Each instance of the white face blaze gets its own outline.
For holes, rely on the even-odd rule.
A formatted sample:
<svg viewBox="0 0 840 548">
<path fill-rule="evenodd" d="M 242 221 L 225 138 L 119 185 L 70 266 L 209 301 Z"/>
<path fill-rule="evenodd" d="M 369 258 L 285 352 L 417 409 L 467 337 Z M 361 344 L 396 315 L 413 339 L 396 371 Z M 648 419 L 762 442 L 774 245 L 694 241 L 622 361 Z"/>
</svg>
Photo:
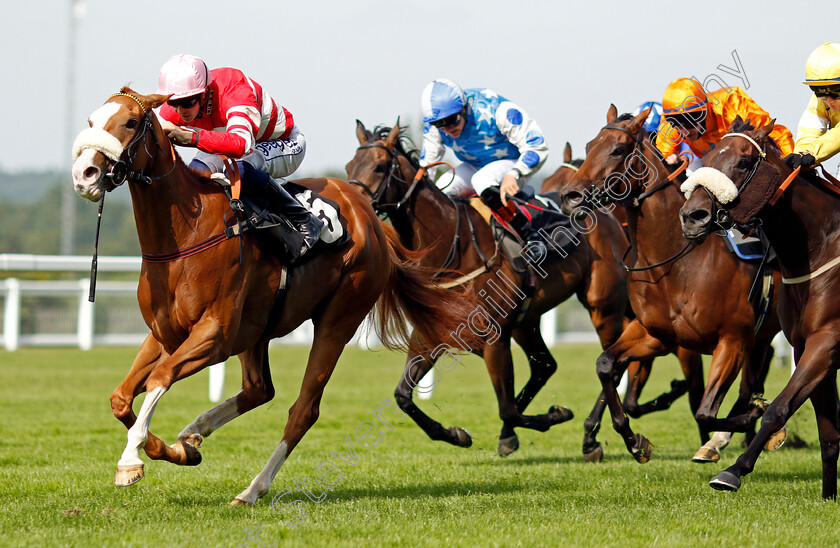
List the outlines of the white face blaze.
<svg viewBox="0 0 840 548">
<path fill-rule="evenodd" d="M 100 152 L 113 161 L 117 161 L 123 152 L 123 147 L 119 140 L 104 129 L 109 120 L 119 111 L 120 105 L 116 103 L 105 103 L 90 115 L 89 120 L 91 127 L 80 132 L 73 146 L 73 154 L 75 161 L 72 170 L 74 189 L 79 196 L 94 201 L 98 201 L 101 191 L 96 184 L 101 176 L 101 169 L 92 163 L 96 152 Z"/>
</svg>

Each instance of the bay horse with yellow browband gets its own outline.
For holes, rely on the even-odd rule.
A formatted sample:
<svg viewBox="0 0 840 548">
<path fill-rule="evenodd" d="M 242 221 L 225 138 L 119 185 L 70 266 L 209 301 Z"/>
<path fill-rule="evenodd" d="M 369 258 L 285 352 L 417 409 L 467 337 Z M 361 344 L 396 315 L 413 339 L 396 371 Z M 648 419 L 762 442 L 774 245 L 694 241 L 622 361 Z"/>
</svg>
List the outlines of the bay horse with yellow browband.
<svg viewBox="0 0 840 548">
<path fill-rule="evenodd" d="M 414 326 L 414 340 L 422 346 L 445 338 L 475 308 L 469 296 L 442 290 L 432 283 L 429 272 L 417 265 L 415 255 L 401 246 L 395 233 L 379 221 L 370 205 L 346 182 L 332 178 L 302 180 L 298 183 L 338 204 L 350 241 L 327 249 L 289 272 L 271 252 L 257 245 L 255 238 L 241 236 L 210 244 L 236 221 L 228 199 L 219 186 L 188 168 L 176 154 L 152 110 L 165 102 L 167 95 L 141 95 L 125 87 L 89 116 L 90 129 L 82 131 L 74 146 L 73 180 L 77 194 L 96 202 L 127 176 L 143 258 L 138 290 L 140 310 L 151 331 L 143 343 L 129 373 L 110 398 L 114 414 L 128 429 L 128 443 L 118 463 L 115 484 L 128 486 L 144 477 L 144 467 L 138 451 L 143 448 L 148 456 L 182 465 L 196 465 L 202 460 L 197 446 L 221 425 L 272 399 L 275 392 L 268 363 L 268 340 L 287 334 L 309 318 L 314 322 L 313 342 L 298 398 L 291 408 L 281 441 L 262 470 L 231 504 L 253 504 L 268 492 L 273 478 L 319 415 L 320 398 L 343 349 L 375 305 L 380 338 L 390 347 L 398 347 L 407 335 L 404 318 Z M 238 355 L 242 365 L 242 389 L 237 395 L 201 414 L 179 434 L 178 442 L 170 446 L 149 432 L 150 419 L 160 399 L 174 382 L 233 355 Z M 132 409 L 133 400 L 143 391 L 148 392 L 137 416 Z M 284 305 L 276 307 L 279 291 L 285 291 Z M 171 261 L 147 260 L 164 256 L 181 257 Z M 205 249 L 194 255 L 185 251 Z"/>
<path fill-rule="evenodd" d="M 677 346 L 712 355 L 707 384 L 700 407 L 695 416 L 699 424 L 709 430 L 753 433 L 764 406 L 763 400 L 756 401 L 753 396 L 762 391 L 772 353 L 771 341 L 780 328 L 772 304 L 757 333 L 756 326 L 761 316 L 747 296 L 757 271 L 757 266 L 739 260 L 727 249 L 722 238 L 714 238 L 700 246 L 687 246 L 680 232 L 678 211 L 684 200 L 657 150 L 647 139 L 643 124 L 649 111 L 620 117 L 612 104 L 607 113 L 607 123 L 587 146 L 586 158 L 563 195 L 562 208 L 570 215 L 585 213 L 605 203 L 617 203 L 625 206 L 632 251 L 628 258 L 630 303 L 637 316 L 614 343 L 597 360 L 597 370 L 604 389 L 614 426 L 637 461 L 646 462 L 651 456 L 651 444 L 643 435 L 634 433 L 616 392 L 615 379 L 631 360 L 649 359 L 664 354 Z M 742 379 L 737 399 L 727 418 L 717 418 L 719 406 L 740 371 Z M 699 462 L 718 461 L 720 448 L 730 440 L 728 435 L 717 440 L 719 446 L 702 448 L 694 458 Z"/>
<path fill-rule="evenodd" d="M 439 271 L 441 282 L 451 287 L 467 287 L 484 305 L 484 310 L 498 330 L 478 345 L 467 349 L 484 358 L 495 390 L 503 423 L 497 451 L 504 456 L 513 453 L 520 446 L 514 428 L 521 426 L 542 431 L 572 415 L 554 405 L 545 415 L 524 415 L 524 411 L 558 366 L 540 335 L 540 317 L 574 294 L 586 306 L 604 348 L 614 341 L 627 321 L 626 276 L 614 256 L 626 247 L 626 239 L 620 225 L 609 214 L 598 218 L 595 226 L 588 226 L 566 258 L 541 262 L 530 306 L 522 298 L 530 276 L 513 268 L 511 260 L 500 253 L 491 228 L 478 211 L 463 199 L 450 199 L 425 176 L 398 123 L 392 128 L 378 127 L 372 132 L 357 120 L 356 134 L 360 145 L 346 168 L 349 180 L 358 185 L 380 214 L 388 216 L 406 247 L 425 251 L 422 263 Z M 425 414 L 412 399 L 413 389 L 434 364 L 440 353 L 410 353 L 405 371 L 395 393 L 398 404 L 432 439 L 466 447 L 473 443 L 468 433 L 461 427 L 446 428 Z M 696 380 L 691 387 L 684 380 L 674 384 L 672 390 L 645 404 L 636 401 L 650 366 L 634 368 L 625 402 L 635 417 L 666 408 L 678 397 L 693 388 L 697 404 L 702 393 L 702 364 L 698 355 L 682 351 L 679 355 L 687 376 Z M 585 433 L 583 447 L 585 460 L 600 460 L 604 451 L 596 438 L 605 406 L 602 396 L 584 423 Z M 532 374 L 519 393 L 515 396 L 511 347 L 511 337 L 524 349 Z"/>
<path fill-rule="evenodd" d="M 779 429 L 809 397 L 814 407 L 819 434 L 822 464 L 822 498 L 836 498 L 839 444 L 836 373 L 840 360 L 840 258 L 840 188 L 812 172 L 793 172 L 784 162 L 770 135 L 775 123 L 757 129 L 737 119 L 716 148 L 703 159 L 703 167 L 689 177 L 682 189 L 691 195 L 680 211 L 685 237 L 700 242 L 721 222 L 727 228 L 734 223 L 749 226 L 759 222 L 777 253 L 783 278 L 779 310 L 783 331 L 794 348 L 796 368 L 788 383 L 766 410 L 758 433 L 737 461 L 710 481 L 712 488 L 733 491 L 740 489 L 741 478 L 753 470 L 765 442 L 772 433 Z M 705 191 L 694 191 L 701 186 Z"/>
</svg>

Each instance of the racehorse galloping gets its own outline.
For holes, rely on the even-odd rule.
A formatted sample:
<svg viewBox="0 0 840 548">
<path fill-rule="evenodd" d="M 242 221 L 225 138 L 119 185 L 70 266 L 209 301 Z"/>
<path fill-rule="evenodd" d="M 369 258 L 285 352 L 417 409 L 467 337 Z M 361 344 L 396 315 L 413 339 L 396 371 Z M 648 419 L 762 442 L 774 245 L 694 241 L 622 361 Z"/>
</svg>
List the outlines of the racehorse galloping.
<svg viewBox="0 0 840 548">
<path fill-rule="evenodd" d="M 114 414 L 128 429 L 128 442 L 117 467 L 116 485 L 131 485 L 145 475 L 138 451 L 143 448 L 148 456 L 182 465 L 197 465 L 202 458 L 197 449 L 203 439 L 225 423 L 274 397 L 268 361 L 268 340 L 286 334 L 311 317 L 314 324 L 313 342 L 299 395 L 290 410 L 281 441 L 262 470 L 232 504 L 253 503 L 268 492 L 271 480 L 317 418 L 322 393 L 341 353 L 366 315 L 376 306 L 382 340 L 393 347 L 405 333 L 404 316 L 415 326 L 415 339 L 426 343 L 443 339 L 475 308 L 467 297 L 438 289 L 410 252 L 402 247 L 393 231 L 381 224 L 369 204 L 346 182 L 330 178 L 301 180 L 300 184 L 338 204 L 351 241 L 327 249 L 288 273 L 278 259 L 246 236 L 209 244 L 236 220 L 227 197 L 216 184 L 188 169 L 175 152 L 151 109 L 160 106 L 168 96 L 141 95 L 125 87 L 89 117 L 90 127 L 76 139 L 73 178 L 77 194 L 97 202 L 127 175 L 143 259 L 137 295 L 143 317 L 150 330 L 127 376 L 110 397 Z M 239 355 L 243 371 L 242 391 L 204 413 L 180 433 L 178 442 L 170 447 L 148 430 L 156 404 L 174 382 L 233 355 Z M 148 392 L 137 416 L 133 413 L 132 402 L 144 390 Z M 276 307 L 276 294 L 285 286 L 285 305 Z M 166 254 L 172 261 L 156 260 Z"/>
<path fill-rule="evenodd" d="M 706 390 L 696 418 L 702 428 L 727 432 L 753 432 L 763 407 L 751 403 L 752 394 L 763 392 L 763 384 L 772 354 L 771 340 L 778 330 L 777 318 L 771 313 L 764 320 L 758 333 L 754 333 L 758 316 L 747 296 L 756 271 L 755 266 L 735 259 L 719 237 L 695 248 L 686 245 L 679 231 L 678 211 L 683 199 L 655 149 L 646 142 L 643 125 L 647 110 L 635 117 L 625 115 L 618 119 L 616 108 L 612 104 L 607 114 L 607 124 L 587 146 L 587 156 L 562 199 L 563 210 L 570 214 L 583 212 L 604 202 L 614 201 L 627 206 L 628 227 L 633 251 L 628 264 L 636 269 L 630 273 L 629 289 L 631 306 L 637 315 L 617 341 L 598 358 L 597 367 L 616 429 L 638 462 L 647 462 L 651 453 L 651 444 L 642 434 L 634 434 L 616 393 L 614 380 L 629 360 L 647 359 L 661 355 L 678 346 L 713 355 Z M 718 419 L 717 413 L 727 391 L 740 371 L 742 375 L 738 398 L 727 419 Z M 719 447 L 705 447 L 713 452 L 707 456 L 698 452 L 694 459 L 702 462 L 719 459 Z"/>
<path fill-rule="evenodd" d="M 686 381 L 672 381 L 672 386 L 688 385 L 690 407 L 693 415 L 697 412 L 704 393 L 702 361 L 699 353 L 680 348 L 675 352 L 682 366 Z M 631 418 L 638 418 L 644 414 L 640 412 L 638 401 L 642 390 L 648 381 L 652 366 L 653 360 L 633 361 L 628 366 L 626 375 L 629 380 L 623 403 L 624 410 Z M 567 142 L 564 149 L 563 164 L 550 176 L 543 180 L 541 187 L 541 193 L 555 192 L 562 195 L 583 163 L 584 159 L 573 159 L 571 144 Z M 602 260 L 618 260 L 619 253 L 630 245 L 626 237 L 627 222 L 625 208 L 611 204 L 599 210 L 599 214 L 607 211 L 625 228 L 619 241 L 615 242 L 612 255 L 604 255 L 602 249 Z M 594 437 L 600 427 L 601 419 L 606 406 L 606 401 L 602 393 L 587 421 L 586 431 Z M 713 460 L 720 455 L 714 449 L 720 442 L 710 442 L 708 432 L 700 428 L 701 443 L 708 446 L 700 450 L 694 458 L 698 461 Z M 625 327 L 636 316 L 628 305 L 625 311 L 626 316 Z"/>
<path fill-rule="evenodd" d="M 738 490 L 742 477 L 752 471 L 768 437 L 782 426 L 809 397 L 815 410 L 820 442 L 822 465 L 822 497 L 836 499 L 839 432 L 836 377 L 840 336 L 840 270 L 837 266 L 840 253 L 840 188 L 812 173 L 797 175 L 781 160 L 779 151 L 769 136 L 775 123 L 756 129 L 736 119 L 719 146 L 703 159 L 703 167 L 687 180 L 684 187 L 687 192 L 699 185 L 707 192 L 694 191 L 680 211 L 684 236 L 701 242 L 720 218 L 726 219 L 726 224 L 752 225 L 758 220 L 777 253 L 783 277 L 779 310 L 782 327 L 795 352 L 796 368 L 788 383 L 766 410 L 759 431 L 746 450 L 735 463 L 710 481 L 711 487 L 722 490 Z"/>
<path fill-rule="evenodd" d="M 413 151 L 406 150 L 398 123 L 392 128 L 376 128 L 373 134 L 357 121 L 356 133 L 360 144 L 353 159 L 347 165 L 348 178 L 360 186 L 379 213 L 388 216 L 407 248 L 427 250 L 422 264 L 441 270 L 441 280 L 457 286 L 468 283 L 473 294 L 486 303 L 485 309 L 499 329 L 498 341 L 488 337 L 484 344 L 469 349 L 484 359 L 496 392 L 503 424 L 498 453 L 505 455 L 517 450 L 518 442 L 514 428 L 520 426 L 543 431 L 552 425 L 569 418 L 571 414 L 553 407 L 546 415 L 526 416 L 523 412 L 557 367 L 540 333 L 539 320 L 542 315 L 574 294 L 586 306 L 604 347 L 616 339 L 625 322 L 626 296 L 625 274 L 613 257 L 618 252 L 614 242 L 626 241 L 619 225 L 609 216 L 598 217 L 597 224 L 564 259 L 539 265 L 546 270 L 537 279 L 530 306 L 523 306 L 520 288 L 528 284 L 528 274 L 517 272 L 506 257 L 499 252 L 490 227 L 477 210 L 464 201 L 449 198 L 424 176 L 416 177 L 420 168 Z M 432 439 L 462 446 L 471 445 L 469 434 L 460 427 L 445 428 L 425 414 L 412 400 L 412 389 L 433 366 L 438 355 L 411 353 L 396 393 L 398 403 Z M 528 356 L 531 375 L 521 392 L 514 397 L 513 367 L 510 346 L 512 336 Z M 601 460 L 602 448 L 595 438 L 604 408 L 601 402 L 585 422 L 584 453 L 588 459 Z M 647 404 L 638 404 L 632 397 L 629 403 L 639 415 L 668 407 L 673 400 L 687 390 L 682 382 L 670 392 Z M 688 356 L 683 364 L 699 373 L 699 387 L 702 392 L 702 364 Z M 513 309 L 495 306 L 499 303 L 514 305 Z M 634 378 L 634 385 L 643 381 L 642 376 Z M 513 288 L 501 280 L 514 281 Z M 516 319 L 524 308 L 524 318 Z M 635 388 L 627 393 L 638 394 Z"/>
</svg>

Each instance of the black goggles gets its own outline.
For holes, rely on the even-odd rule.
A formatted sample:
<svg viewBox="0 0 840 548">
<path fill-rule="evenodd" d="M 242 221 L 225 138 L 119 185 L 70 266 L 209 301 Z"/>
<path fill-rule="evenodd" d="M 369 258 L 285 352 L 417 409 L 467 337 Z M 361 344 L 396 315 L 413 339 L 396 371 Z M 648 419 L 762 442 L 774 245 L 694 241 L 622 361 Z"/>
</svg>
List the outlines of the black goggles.
<svg viewBox="0 0 840 548">
<path fill-rule="evenodd" d="M 677 127 L 685 129 L 698 128 L 703 127 L 705 119 L 705 110 L 702 110 L 694 112 L 669 115 L 666 118 L 671 124 Z"/>
<path fill-rule="evenodd" d="M 432 125 L 439 129 L 451 127 L 456 126 L 459 122 L 460 124 L 461 116 L 460 112 L 449 116 L 442 119 L 431 122 L 431 126 Z"/>
<path fill-rule="evenodd" d="M 191 108 L 199 102 L 201 94 L 188 97 L 166 101 L 168 105 L 173 108 Z"/>
<path fill-rule="evenodd" d="M 817 97 L 826 97 L 834 99 L 840 98 L 840 85 L 835 85 L 831 86 L 809 86 L 810 88 Z"/>
</svg>

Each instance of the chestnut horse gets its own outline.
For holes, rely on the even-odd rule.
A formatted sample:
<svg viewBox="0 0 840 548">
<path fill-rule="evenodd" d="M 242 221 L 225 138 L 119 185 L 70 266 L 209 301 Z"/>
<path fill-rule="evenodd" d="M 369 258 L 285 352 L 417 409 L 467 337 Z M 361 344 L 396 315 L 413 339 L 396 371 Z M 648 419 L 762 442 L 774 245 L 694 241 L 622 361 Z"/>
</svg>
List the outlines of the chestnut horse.
<svg viewBox="0 0 840 548">
<path fill-rule="evenodd" d="M 164 103 L 166 95 L 141 95 L 125 87 L 91 115 L 88 128 L 75 140 L 73 178 L 77 194 L 96 202 L 127 176 L 143 258 L 137 297 L 149 332 L 128 374 L 110 398 L 114 414 L 128 429 L 128 443 L 118 463 L 115 485 L 129 485 L 143 478 L 144 468 L 138 452 L 142 447 L 148 456 L 182 465 L 196 465 L 202 460 L 198 448 L 203 439 L 225 423 L 273 398 L 274 392 L 268 361 L 268 340 L 287 334 L 307 319 L 314 320 L 314 339 L 298 397 L 291 408 L 281 441 L 263 469 L 231 504 L 253 504 L 268 492 L 274 476 L 319 415 L 320 399 L 343 348 L 375 305 L 382 339 L 393 347 L 406 332 L 404 316 L 414 325 L 414 340 L 437 341 L 458 328 L 475 306 L 467 296 L 443 290 L 433 284 L 428 271 L 417 265 L 412 253 L 401 246 L 395 233 L 381 223 L 368 203 L 346 182 L 330 178 L 301 180 L 300 184 L 337 203 L 351 240 L 328 249 L 289 270 L 251 237 L 239 236 L 212 245 L 236 220 L 229 201 L 219 186 L 189 169 L 177 155 L 152 110 Z M 150 419 L 160 399 L 173 383 L 233 355 L 240 357 L 243 376 L 241 392 L 199 416 L 180 433 L 177 444 L 169 446 L 149 431 Z M 148 392 L 137 416 L 131 407 L 135 397 L 143 391 Z M 283 306 L 275 300 L 282 290 L 285 294 Z"/>
<path fill-rule="evenodd" d="M 678 209 L 684 201 L 657 151 L 648 141 L 642 125 L 648 113 L 644 111 L 635 117 L 625 115 L 618 119 L 615 106 L 611 105 L 607 114 L 607 124 L 587 146 L 586 159 L 563 194 L 562 207 L 569 214 L 585 214 L 603 203 L 615 202 L 626 206 L 632 253 L 629 258 L 629 299 L 637 317 L 597 360 L 597 370 L 604 389 L 614 426 L 637 461 L 646 463 L 651 455 L 651 443 L 642 435 L 633 433 L 614 386 L 615 380 L 631 360 L 648 359 L 665 354 L 677 346 L 712 355 L 708 381 L 700 407 L 695 416 L 698 423 L 708 430 L 752 433 L 763 409 L 763 401 L 753 401 L 753 394 L 761 393 L 772 353 L 771 340 L 779 328 L 775 313 L 767 315 L 755 333 L 759 315 L 747 297 L 757 270 L 756 266 L 736 259 L 727 249 L 722 238 L 715 238 L 701 246 L 686 245 L 679 231 Z M 738 397 L 727 419 L 717 418 L 718 409 L 739 371 L 742 375 Z M 694 458 L 700 462 L 718 461 L 720 449 L 729 441 L 727 435 L 711 440 Z"/>
<path fill-rule="evenodd" d="M 613 257 L 627 245 L 619 224 L 609 215 L 600 216 L 567 257 L 537 265 L 536 286 L 529 306 L 524 304 L 522 288 L 527 285 L 529 276 L 514 269 L 510 260 L 500 253 L 490 227 L 477 210 L 464 201 L 448 197 L 421 172 L 415 151 L 407 148 L 408 139 L 401 134 L 399 123 L 392 128 L 376 128 L 373 134 L 358 120 L 356 132 L 360 145 L 353 159 L 346 166 L 348 178 L 362 189 L 380 214 L 387 215 L 407 247 L 426 251 L 422 264 L 439 269 L 442 280 L 455 287 L 468 283 L 472 293 L 487 303 L 485 309 L 498 329 L 497 337 L 486 337 L 484 344 L 468 349 L 484 358 L 497 396 L 503 426 L 499 442 L 499 454 L 508 456 L 519 447 L 514 428 L 520 426 L 543 431 L 552 425 L 572 417 L 570 413 L 553 406 L 546 415 L 526 416 L 523 411 L 558 367 L 540 334 L 540 316 L 575 294 L 586 307 L 603 346 L 609 346 L 618 336 L 626 322 L 626 275 Z M 461 427 L 445 428 L 418 408 L 412 399 L 413 387 L 434 366 L 436 355 L 411 353 L 403 377 L 396 390 L 397 402 L 433 440 L 442 440 L 457 446 L 471 446 L 470 435 Z M 646 404 L 639 404 L 635 398 L 647 377 L 648 367 L 633 375 L 626 403 L 636 416 L 666 408 L 688 389 L 685 382 L 677 382 L 671 391 Z M 604 452 L 596 438 L 605 404 L 600 397 L 589 417 L 585 420 L 584 455 L 587 460 L 600 460 Z M 513 366 L 510 345 L 511 336 L 523 348 L 532 374 L 520 393 L 514 397 Z M 687 353 L 682 358 L 683 367 L 699 376 L 699 395 L 702 391 L 702 364 L 698 356 Z"/>
<path fill-rule="evenodd" d="M 775 123 L 756 129 L 737 120 L 718 146 L 703 159 L 703 167 L 686 180 L 684 188 L 687 192 L 702 185 L 708 192 L 693 192 L 680 211 L 684 236 L 698 242 L 714 229 L 714 223 L 723 217 L 727 224 L 752 225 L 759 221 L 777 254 L 783 278 L 779 310 L 782 327 L 795 352 L 796 368 L 787 385 L 766 410 L 757 435 L 734 464 L 710 481 L 715 489 L 735 491 L 740 487 L 741 478 L 752 471 L 768 437 L 783 426 L 793 413 L 809 398 L 813 404 L 819 433 L 822 464 L 822 497 L 836 499 L 839 432 L 836 377 L 840 347 L 840 270 L 837 266 L 840 253 L 840 188 L 810 173 L 796 175 L 781 159 L 779 150 L 769 136 Z"/>
</svg>

